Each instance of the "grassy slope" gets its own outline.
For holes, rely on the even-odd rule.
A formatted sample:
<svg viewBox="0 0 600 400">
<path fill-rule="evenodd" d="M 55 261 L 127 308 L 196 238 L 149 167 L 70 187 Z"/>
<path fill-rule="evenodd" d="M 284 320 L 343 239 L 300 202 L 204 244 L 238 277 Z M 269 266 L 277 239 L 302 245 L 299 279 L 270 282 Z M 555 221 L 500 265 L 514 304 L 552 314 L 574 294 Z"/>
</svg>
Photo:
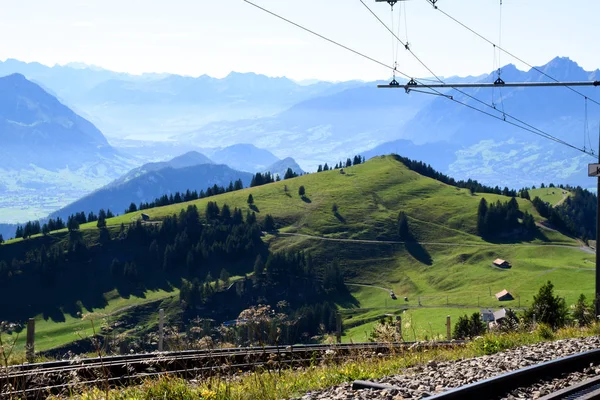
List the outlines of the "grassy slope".
<svg viewBox="0 0 600 400">
<path fill-rule="evenodd" d="M 568 190 L 566 195 L 562 194 L 564 190 L 559 188 L 542 188 L 529 190 L 529 194 L 532 200 L 533 199 L 538 196 L 542 200 L 549 203 L 554 206 L 558 205 L 562 201 L 564 197 L 569 197 L 573 194 Z"/>
<path fill-rule="evenodd" d="M 521 298 L 521 306 L 526 305 L 542 283 L 549 279 L 554 282 L 559 293 L 572 303 L 581 292 L 591 295 L 593 288 L 593 257 L 575 248 L 541 246 L 552 245 L 578 246 L 575 241 L 558 233 L 544 231 L 543 235 L 530 242 L 513 244 L 488 243 L 476 235 L 476 212 L 479 201 L 484 196 L 488 202 L 509 200 L 502 196 L 483 194 L 471 195 L 469 191 L 455 188 L 412 172 L 391 157 L 379 157 L 359 166 L 351 167 L 344 176 L 337 171 L 325 172 L 191 202 L 203 211 L 208 200 L 248 210 L 247 195 L 253 194 L 259 221 L 268 213 L 274 216 L 282 232 L 297 233 L 333 238 L 379 240 L 395 240 L 396 218 L 400 210 L 408 214 L 411 230 L 420 242 L 448 243 L 454 246 L 426 245 L 410 249 L 401 244 L 328 242 L 302 237 L 266 236 L 272 249 L 306 249 L 320 262 L 329 262 L 334 258 L 339 259 L 349 281 L 379 285 L 394 290 L 401 298 L 409 296 L 409 305 L 417 306 L 419 296 L 423 305 L 444 307 L 447 303 L 473 306 L 498 306 L 493 294 L 505 288 Z M 362 287 L 352 289 L 356 303 L 339 305 L 343 308 L 368 308 L 389 306 L 391 301 L 386 291 Z M 176 213 L 188 205 L 184 203 L 144 211 L 154 220 Z M 115 226 L 140 219 L 141 211 L 107 220 L 108 225 Z M 489 264 L 497 257 L 508 259 L 514 264 L 511 270 L 497 270 Z M 538 220 L 542 220 L 528 200 L 518 199 L 521 210 L 530 212 Z M 367 320 L 377 315 L 379 311 L 370 311 L 354 316 Z M 305 185 L 308 201 L 298 197 L 299 185 Z M 91 235 L 96 231 L 95 222 L 81 227 Z M 417 310 L 424 315 L 433 315 L 431 309 Z M 333 215 L 332 208 L 334 203 L 338 205 L 339 215 Z M 514 307 L 519 305 L 519 300 L 506 304 Z M 424 262 L 429 256 L 432 260 L 431 266 Z M 417 328 L 429 330 L 429 326 Z"/>
</svg>

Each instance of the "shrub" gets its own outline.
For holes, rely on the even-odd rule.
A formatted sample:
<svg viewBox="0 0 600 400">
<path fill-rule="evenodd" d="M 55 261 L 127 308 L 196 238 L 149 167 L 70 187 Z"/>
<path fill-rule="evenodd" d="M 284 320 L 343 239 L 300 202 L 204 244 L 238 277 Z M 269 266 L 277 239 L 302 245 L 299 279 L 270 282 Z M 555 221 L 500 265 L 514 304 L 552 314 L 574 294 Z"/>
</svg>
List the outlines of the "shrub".
<svg viewBox="0 0 600 400">
<path fill-rule="evenodd" d="M 525 321 L 532 322 L 535 314 L 536 322 L 537 322 L 549 325 L 553 329 L 557 329 L 563 327 L 568 320 L 568 310 L 566 305 L 564 299 L 554 295 L 554 285 L 549 281 L 540 288 L 538 294 L 534 296 L 533 304 L 525 311 L 524 315 Z"/>
</svg>

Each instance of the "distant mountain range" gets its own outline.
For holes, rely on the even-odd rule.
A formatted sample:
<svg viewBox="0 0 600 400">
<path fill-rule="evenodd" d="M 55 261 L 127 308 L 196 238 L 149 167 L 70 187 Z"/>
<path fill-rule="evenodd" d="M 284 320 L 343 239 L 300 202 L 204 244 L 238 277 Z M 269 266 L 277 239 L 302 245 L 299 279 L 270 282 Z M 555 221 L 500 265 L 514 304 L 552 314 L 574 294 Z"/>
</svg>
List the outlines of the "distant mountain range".
<svg viewBox="0 0 600 400">
<path fill-rule="evenodd" d="M 39 86 L 18 73 L 0 78 L 0 222 L 15 222 L 42 217 L 59 207 L 114 179 L 133 167 L 135 163 L 112 148 L 99 130 L 91 123 L 75 113 Z"/>
<path fill-rule="evenodd" d="M 500 120 L 492 118 L 442 98 L 437 98 L 425 106 L 406 124 L 398 132 L 398 137 L 403 139 L 385 144 L 372 154 L 388 154 L 390 149 L 399 147 L 402 155 L 403 144 L 411 151 L 418 151 L 421 160 L 432 163 L 441 170 L 457 178 L 473 178 L 490 184 L 513 187 L 538 185 L 542 182 L 567 183 L 588 187 L 594 185 L 587 177 L 587 163 L 594 162 L 593 158 L 503 122 L 503 111 L 510 115 L 506 117 L 507 121 L 521 125 L 525 123 L 577 146 L 597 151 L 598 141 L 598 122 L 600 118 L 600 107 L 588 102 L 589 139 L 584 133 L 585 117 L 584 98 L 565 88 L 504 88 L 494 89 L 463 90 L 468 94 L 490 104 L 494 95 L 496 110 L 456 91 L 449 92 L 456 100 L 497 116 Z M 556 58 L 544 66 L 538 67 L 547 74 L 561 81 L 591 81 L 600 79 L 600 71 L 586 71 L 567 58 Z M 503 68 L 502 77 L 506 82 L 537 82 L 550 80 L 534 69 L 525 72 L 509 65 Z M 579 87 L 575 89 L 593 99 L 600 100 L 600 89 L 593 87 Z M 493 82 L 497 77 L 494 73 L 482 78 L 482 82 Z"/>
<path fill-rule="evenodd" d="M 204 155 L 195 151 L 191 151 L 166 162 L 149 163 L 134 169 L 116 180 L 86 196 L 53 213 L 52 217 L 60 216 L 65 218 L 74 213 L 83 211 L 88 214 L 91 210 L 96 213 L 102 208 L 121 213 L 133 202 L 137 205 L 142 202 L 150 202 L 163 195 L 169 195 L 178 192 L 182 193 L 188 190 L 200 192 L 215 184 L 226 187 L 229 183 L 241 179 L 245 187 L 249 186 L 252 176 L 252 172 L 270 171 L 283 177 L 287 168 L 291 168 L 300 175 L 304 172 L 291 157 L 281 161 L 268 152 L 249 145 L 238 145 L 216 151 L 213 155 L 227 158 L 237 155 L 240 160 L 246 160 L 246 164 L 252 167 L 249 172 L 234 170 L 230 166 L 216 163 Z M 264 157 L 269 162 L 275 160 L 273 164 L 265 169 L 262 165 L 255 164 Z"/>
<path fill-rule="evenodd" d="M 144 176 L 171 168 L 175 171 L 202 165 L 209 171 L 210 162 L 227 165 L 233 170 L 249 172 L 269 171 L 283 175 L 288 166 L 301 173 L 302 169 L 312 171 L 326 162 L 332 165 L 356 154 L 371 156 L 394 152 L 432 164 L 436 169 L 460 179 L 473 178 L 488 184 L 515 187 L 551 182 L 592 186 L 584 167 L 592 158 L 505 123 L 504 119 L 518 125 L 528 124 L 576 145 L 596 149 L 600 108 L 589 101 L 588 116 L 589 137 L 584 134 L 584 98 L 564 88 L 504 88 L 463 90 L 467 95 L 447 89 L 457 103 L 439 96 L 376 88 L 377 82 L 318 82 L 298 83 L 286 78 L 270 78 L 262 75 L 233 73 L 222 79 L 203 76 L 196 78 L 165 74 L 129 75 L 81 65 L 47 67 L 40 64 L 8 60 L 0 64 L 0 222 L 15 222 L 42 217 L 106 185 L 121 186 Z M 538 68 L 560 81 L 600 80 L 600 71 L 586 71 L 567 58 L 556 58 Z M 518 81 L 533 82 L 549 80 L 536 70 L 522 71 L 511 65 L 502 68 L 502 78 L 507 82 Z M 492 82 L 498 77 L 493 73 L 475 77 L 450 77 L 447 81 L 460 82 L 471 81 Z M 600 100 L 600 88 L 576 88 L 587 97 Z M 478 112 L 473 108 L 495 115 L 497 120 Z M 195 150 L 178 161 L 172 159 Z M 163 175 L 155 177 L 160 183 Z"/>
<path fill-rule="evenodd" d="M 96 155 L 111 157 L 116 153 L 99 130 L 94 125 L 76 114 L 39 86 L 29 81 L 23 75 L 13 74 L 0 79 L 0 143 L 0 157 L 4 165 L 19 166 L 27 166 L 34 164 L 39 167 L 51 170 L 61 169 L 70 166 L 74 168 L 87 163 Z"/>
<path fill-rule="evenodd" d="M 199 192 L 215 185 L 227 187 L 229 183 L 241 179 L 246 187 L 250 184 L 252 174 L 234 170 L 227 166 L 209 163 L 190 166 L 183 166 L 179 168 L 168 166 L 158 170 L 150 170 L 143 174 L 118 183 L 114 182 L 86 196 L 51 214 L 52 217 L 60 216 L 65 218 L 74 213 L 83 211 L 87 213 L 91 211 L 96 213 L 101 209 L 110 209 L 114 212 L 121 213 L 132 203 L 149 202 L 165 194 L 183 193 L 187 190 L 195 190 Z"/>
<path fill-rule="evenodd" d="M 365 83 L 351 81 L 340 83 L 318 82 L 308 85 L 299 84 L 287 78 L 272 78 L 252 73 L 232 73 L 222 79 L 206 76 L 194 77 L 166 74 L 146 74 L 139 76 L 113 72 L 97 68 L 74 65 L 48 67 L 37 63 L 27 63 L 10 59 L 0 63 L 0 76 L 17 72 L 42 85 L 80 114 L 89 119 L 100 128 L 107 137 L 165 140 L 164 138 L 196 129 L 210 122 L 225 120 L 233 120 L 271 115 L 284 110 L 304 100 L 318 96 L 332 94 Z"/>
</svg>

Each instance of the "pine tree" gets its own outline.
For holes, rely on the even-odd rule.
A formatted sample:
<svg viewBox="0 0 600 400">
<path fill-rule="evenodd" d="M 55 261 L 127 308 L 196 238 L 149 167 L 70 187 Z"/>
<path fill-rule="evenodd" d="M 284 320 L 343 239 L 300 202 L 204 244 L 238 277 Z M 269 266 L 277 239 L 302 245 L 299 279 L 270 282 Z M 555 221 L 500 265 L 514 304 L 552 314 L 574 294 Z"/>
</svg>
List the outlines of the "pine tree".
<svg viewBox="0 0 600 400">
<path fill-rule="evenodd" d="M 4 243 L 4 239 L 2 234 L 0 234 L 0 245 Z"/>
<path fill-rule="evenodd" d="M 479 235 L 484 236 L 488 233 L 487 218 L 486 218 L 488 211 L 488 206 L 485 198 L 482 198 L 479 204 L 478 208 L 477 231 Z"/>
<path fill-rule="evenodd" d="M 398 216 L 398 232 L 400 240 L 405 241 L 410 239 L 410 233 L 408 224 L 408 220 L 406 215 L 404 212 L 400 212 Z"/>
<path fill-rule="evenodd" d="M 265 268 L 265 264 L 261 255 L 259 254 L 256 258 L 253 271 L 254 271 L 254 275 L 257 279 L 261 279 L 260 278 L 264 272 Z"/>
<path fill-rule="evenodd" d="M 97 227 L 100 229 L 105 228 L 106 226 L 106 222 L 105 217 L 101 214 L 98 219 L 97 223 Z"/>
<path fill-rule="evenodd" d="M 317 171 L 317 173 L 319 173 L 323 171 L 323 166 L 321 165 L 319 165 Z"/>
<path fill-rule="evenodd" d="M 223 268 L 220 273 L 220 280 L 225 284 L 223 285 L 228 286 L 229 285 L 230 275 L 227 270 Z"/>
<path fill-rule="evenodd" d="M 305 187 L 304 186 L 300 186 L 298 192 L 301 197 L 304 197 L 306 193 Z"/>
<path fill-rule="evenodd" d="M 525 312 L 525 319 L 529 321 L 533 321 L 533 316 L 535 315 L 537 322 L 546 324 L 555 329 L 563 327 L 567 321 L 568 311 L 564 298 L 554 295 L 554 285 L 549 281 L 540 288 L 538 294 L 534 296 L 533 303 Z"/>
<path fill-rule="evenodd" d="M 70 233 L 71 232 L 79 230 L 80 226 L 79 222 L 77 220 L 74 216 L 71 216 L 68 218 L 67 227 Z"/>
<path fill-rule="evenodd" d="M 129 207 L 127 211 L 126 212 L 128 213 L 132 213 L 137 211 L 137 207 L 135 203 L 132 202 Z"/>
<path fill-rule="evenodd" d="M 285 180 L 297 177 L 298 175 L 290 168 L 288 168 L 284 176 L 284 180 Z"/>
<path fill-rule="evenodd" d="M 267 214 L 264 221 L 263 228 L 266 232 L 271 232 L 275 230 L 275 224 L 274 219 L 271 214 Z"/>
<path fill-rule="evenodd" d="M 254 200 L 252 194 L 249 194 L 247 201 L 248 204 L 250 205 L 254 204 Z"/>
</svg>

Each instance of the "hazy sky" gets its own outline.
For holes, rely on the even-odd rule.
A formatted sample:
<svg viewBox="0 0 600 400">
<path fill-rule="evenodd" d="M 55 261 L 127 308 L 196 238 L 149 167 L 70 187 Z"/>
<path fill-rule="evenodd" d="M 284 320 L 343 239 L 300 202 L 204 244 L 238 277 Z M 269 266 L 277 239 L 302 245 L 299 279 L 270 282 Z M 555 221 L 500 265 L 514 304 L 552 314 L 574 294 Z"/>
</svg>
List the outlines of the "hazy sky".
<svg viewBox="0 0 600 400">
<path fill-rule="evenodd" d="M 362 80 L 387 79 L 389 70 L 316 38 L 239 0 L 0 0 L 0 59 L 13 58 L 52 65 L 56 63 L 83 62 L 130 73 L 153 72 L 169 72 L 196 76 L 203 74 L 221 77 L 232 71 L 263 73 L 272 76 L 287 76 L 295 79 Z M 568 56 L 590 71 L 600 67 L 600 47 L 598 21 L 600 2 L 596 0 L 563 1 L 553 0 L 504 0 L 502 46 L 534 65 L 542 65 L 555 56 Z M 437 11 L 425 0 L 410 0 L 405 4 L 408 26 L 408 40 L 413 50 L 438 74 L 443 76 L 477 74 L 491 71 L 494 64 L 493 48 Z M 254 0 L 259 4 L 390 65 L 393 61 L 391 36 L 358 0 Z M 438 0 L 439 7 L 496 42 L 499 38 L 499 0 Z M 431 76 L 402 49 L 398 57 L 399 68 L 412 76 Z M 388 25 L 391 21 L 389 4 L 365 0 Z M 502 64 L 515 61 L 503 55 Z M 404 21 L 400 36 L 405 37 Z M 395 15 L 397 21 L 399 8 L 397 4 Z"/>
</svg>

